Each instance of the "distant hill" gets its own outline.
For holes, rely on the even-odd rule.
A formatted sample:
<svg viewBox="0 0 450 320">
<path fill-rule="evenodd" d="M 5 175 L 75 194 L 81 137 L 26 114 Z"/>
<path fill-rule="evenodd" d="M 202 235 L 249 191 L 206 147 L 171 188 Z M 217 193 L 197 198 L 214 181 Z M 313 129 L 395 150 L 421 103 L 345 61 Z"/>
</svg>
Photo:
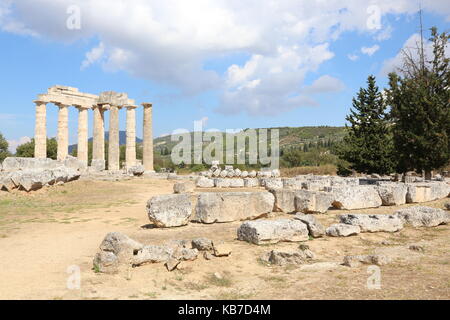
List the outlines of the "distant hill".
<svg viewBox="0 0 450 320">
<path fill-rule="evenodd" d="M 318 127 L 287 127 L 269 128 L 271 129 L 279 129 L 280 147 L 281 150 L 300 148 L 305 145 L 316 144 L 322 142 L 337 142 L 342 140 L 345 134 L 345 127 L 316 126 Z M 168 135 L 160 137 L 154 139 L 154 148 L 156 153 L 161 155 L 163 154 L 168 156 L 172 149 L 178 142 L 176 141 L 171 141 L 171 135 Z M 126 145 L 126 131 L 120 131 L 119 136 L 119 141 L 120 145 Z M 105 140 L 109 140 L 109 132 L 105 132 Z M 76 144 L 69 146 L 69 151 L 71 153 Z M 193 142 L 193 132 L 185 133 L 190 135 Z M 142 143 L 142 139 L 136 138 L 138 144 Z M 89 141 L 93 140 L 91 137 Z"/>
<path fill-rule="evenodd" d="M 345 127 L 317 126 L 319 127 L 287 127 L 269 128 L 272 129 L 279 129 L 280 149 L 289 149 L 301 147 L 306 144 L 316 144 L 320 142 L 329 142 L 327 141 L 337 142 L 342 140 L 345 134 Z M 174 146 L 179 142 L 175 141 L 171 141 L 171 135 L 164 136 L 154 139 L 154 146 L 155 150 L 160 152 L 164 149 L 166 149 L 170 152 Z M 185 134 L 190 134 L 193 142 L 193 132 Z"/>
<path fill-rule="evenodd" d="M 125 145 L 126 143 L 126 131 L 119 131 L 119 144 L 121 145 Z M 78 144 L 74 144 L 69 146 L 69 152 L 70 154 L 73 150 L 77 145 Z M 109 139 L 109 131 L 105 132 L 105 141 L 108 141 Z M 136 137 L 136 141 L 137 143 L 141 143 L 144 141 L 140 138 Z M 92 137 L 88 140 L 89 142 L 93 141 L 93 139 Z"/>
</svg>

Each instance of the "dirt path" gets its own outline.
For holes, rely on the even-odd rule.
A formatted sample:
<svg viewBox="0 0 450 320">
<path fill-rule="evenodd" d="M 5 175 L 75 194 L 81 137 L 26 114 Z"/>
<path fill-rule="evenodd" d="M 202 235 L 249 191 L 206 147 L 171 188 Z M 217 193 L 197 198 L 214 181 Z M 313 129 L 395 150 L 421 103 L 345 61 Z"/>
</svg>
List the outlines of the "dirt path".
<svg viewBox="0 0 450 320">
<path fill-rule="evenodd" d="M 18 209 L 0 206 L 7 214 L 3 215 L 0 230 L 4 235 L 0 240 L 0 299 L 257 299 L 418 299 L 450 299 L 450 226 L 425 229 L 406 228 L 398 233 L 362 234 L 358 236 L 342 239 L 324 238 L 306 242 L 317 257 L 315 264 L 299 268 L 269 267 L 257 261 L 258 257 L 266 251 L 277 248 L 295 248 L 299 245 L 287 243 L 268 246 L 255 246 L 236 240 L 236 232 L 239 222 L 209 225 L 191 224 L 185 227 L 170 229 L 153 229 L 143 228 L 148 222 L 145 207 L 146 202 L 152 195 L 171 193 L 173 182 L 165 180 L 134 180 L 110 184 L 98 182 L 76 182 L 59 190 L 37 195 L 28 202 L 20 196 L 13 200 L 24 205 Z M 168 273 L 162 264 L 147 265 L 115 275 L 96 274 L 92 269 L 92 260 L 104 235 L 112 231 L 120 231 L 144 243 L 161 243 L 168 240 L 202 237 L 218 240 L 223 240 L 232 245 L 233 251 L 232 256 L 205 261 L 201 256 L 196 261 L 184 263 L 183 269 Z M 381 268 L 382 290 L 369 290 L 367 286 L 368 272 L 367 267 L 349 268 L 338 265 L 344 255 L 386 251 L 395 258 L 392 264 Z M 74 265 L 81 268 L 81 288 L 77 290 L 67 290 L 67 268 Z M 326 215 L 317 216 L 324 226 L 336 222 L 336 215 L 344 211 L 331 211 Z M 355 211 L 363 213 L 390 213 L 399 208 L 382 208 Z M 424 253 L 412 251 L 407 247 L 413 243 L 418 243 L 426 249 Z M 65 206 L 65 212 L 47 213 L 48 208 L 59 207 L 62 202 Z M 24 216 L 21 211 L 44 202 L 42 210 L 31 210 Z M 447 199 L 425 204 L 442 208 Z M 0 203 L 7 203 L 8 197 L 1 194 Z M 222 280 L 214 278 L 212 273 L 221 273 Z M 11 222 L 11 216 L 17 217 L 18 224 Z M 102 189 L 106 194 L 101 196 Z"/>
</svg>

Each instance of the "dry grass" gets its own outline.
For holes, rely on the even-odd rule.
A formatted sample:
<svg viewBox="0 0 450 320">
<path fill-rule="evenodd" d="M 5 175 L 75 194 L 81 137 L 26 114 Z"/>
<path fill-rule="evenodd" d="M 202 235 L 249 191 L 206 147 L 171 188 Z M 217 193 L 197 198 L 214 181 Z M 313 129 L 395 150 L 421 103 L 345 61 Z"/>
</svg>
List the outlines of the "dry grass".
<svg viewBox="0 0 450 320">
<path fill-rule="evenodd" d="M 314 174 L 317 175 L 336 175 L 337 169 L 335 165 L 328 164 L 330 165 L 324 165 L 316 167 L 304 167 L 286 168 L 282 168 L 281 171 L 281 175 L 284 177 L 294 177 L 298 175 Z"/>
</svg>

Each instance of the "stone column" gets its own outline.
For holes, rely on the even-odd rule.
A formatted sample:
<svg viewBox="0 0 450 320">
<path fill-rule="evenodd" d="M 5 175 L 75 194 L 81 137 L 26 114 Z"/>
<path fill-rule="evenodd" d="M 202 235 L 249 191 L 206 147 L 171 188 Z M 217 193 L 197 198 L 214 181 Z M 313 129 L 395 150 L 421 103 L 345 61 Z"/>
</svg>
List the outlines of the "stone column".
<svg viewBox="0 0 450 320">
<path fill-rule="evenodd" d="M 46 122 L 46 102 L 40 101 L 33 101 L 36 105 L 35 132 L 35 137 L 34 158 L 47 158 L 47 150 L 46 152 L 47 145 Z"/>
<path fill-rule="evenodd" d="M 57 152 L 57 160 L 64 161 L 68 154 L 68 105 L 58 104 L 59 111 L 58 114 L 58 122 L 57 141 L 58 145 Z"/>
<path fill-rule="evenodd" d="M 92 162 L 91 166 L 98 170 L 105 170 L 105 143 L 104 120 L 104 107 L 100 105 L 93 106 L 93 111 L 94 115 L 93 116 L 94 120 L 93 127 L 93 155 Z"/>
<path fill-rule="evenodd" d="M 136 114 L 135 110 L 138 106 L 126 106 L 127 109 L 126 114 L 126 167 L 129 168 L 136 165 Z"/>
<path fill-rule="evenodd" d="M 79 112 L 78 117 L 78 139 L 77 156 L 78 160 L 82 162 L 84 166 L 88 167 L 87 166 L 88 162 L 88 111 L 89 107 L 81 106 L 76 106 Z"/>
<path fill-rule="evenodd" d="M 119 137 L 119 106 L 110 106 L 110 114 L 109 137 L 108 161 L 108 171 L 118 171 L 120 168 L 119 160 L 120 161 Z"/>
<path fill-rule="evenodd" d="M 152 120 L 152 103 L 143 103 L 142 105 L 144 108 L 143 132 L 143 164 L 146 171 L 154 171 L 153 162 L 153 143 Z"/>
</svg>

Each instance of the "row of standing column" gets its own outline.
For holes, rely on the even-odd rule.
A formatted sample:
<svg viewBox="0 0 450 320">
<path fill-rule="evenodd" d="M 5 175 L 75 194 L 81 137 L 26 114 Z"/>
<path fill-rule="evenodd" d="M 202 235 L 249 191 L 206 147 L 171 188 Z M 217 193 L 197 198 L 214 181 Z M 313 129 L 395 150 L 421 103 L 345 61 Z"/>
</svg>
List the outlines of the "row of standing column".
<svg viewBox="0 0 450 320">
<path fill-rule="evenodd" d="M 105 162 L 105 137 L 104 114 L 106 110 L 110 111 L 109 137 L 108 154 L 108 170 L 115 171 L 120 169 L 119 121 L 119 111 L 121 108 L 117 106 L 101 105 L 97 105 L 92 108 L 94 116 L 93 124 L 93 159 L 101 162 Z M 46 102 L 36 101 L 36 109 L 35 146 L 35 158 L 47 158 L 46 112 Z M 143 164 L 146 171 L 153 171 L 153 146 L 152 123 L 152 104 L 148 103 L 143 103 L 144 111 L 143 146 Z M 126 110 L 126 166 L 130 167 L 136 164 L 136 106 L 125 106 Z M 68 128 L 68 106 L 57 103 L 58 109 L 58 127 L 57 140 L 58 144 L 57 157 L 58 160 L 64 160 L 68 155 L 68 143 L 69 139 Z M 79 160 L 87 165 L 88 161 L 88 111 L 91 107 L 75 106 L 79 110 L 78 119 L 78 145 L 77 156 Z"/>
</svg>

